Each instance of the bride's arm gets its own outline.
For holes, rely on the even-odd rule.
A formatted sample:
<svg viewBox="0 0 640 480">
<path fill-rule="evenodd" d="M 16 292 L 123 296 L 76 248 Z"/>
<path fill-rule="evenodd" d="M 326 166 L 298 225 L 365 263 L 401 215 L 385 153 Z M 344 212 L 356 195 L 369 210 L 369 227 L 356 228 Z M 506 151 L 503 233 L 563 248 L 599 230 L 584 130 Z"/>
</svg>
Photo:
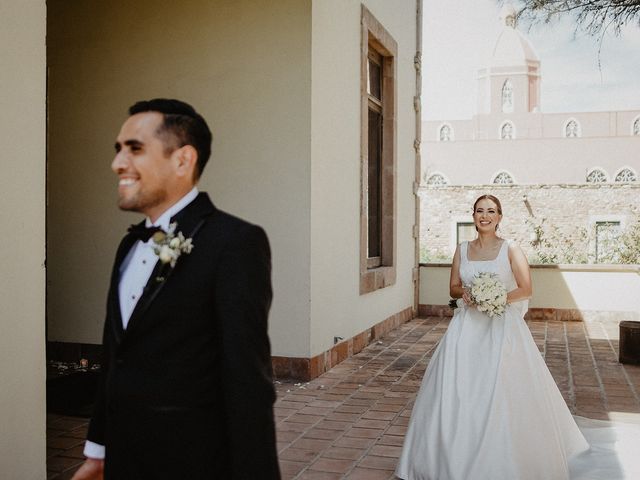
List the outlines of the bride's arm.
<svg viewBox="0 0 640 480">
<path fill-rule="evenodd" d="M 462 298 L 464 291 L 462 287 L 462 282 L 459 274 L 460 258 L 460 246 L 458 245 L 455 251 L 452 263 L 450 275 L 450 296 L 453 298 Z"/>
<path fill-rule="evenodd" d="M 532 294 L 532 286 L 530 270 L 528 262 L 524 253 L 519 246 L 518 246 L 510 242 L 508 253 L 512 270 L 517 286 L 518 287 L 507 293 L 507 304 L 531 298 Z"/>
<path fill-rule="evenodd" d="M 460 276 L 459 272 L 460 260 L 460 245 L 458 245 L 454 254 L 451 270 L 450 277 L 450 296 L 455 299 L 459 298 L 463 298 L 466 304 L 472 303 L 468 293 L 464 290 Z"/>
</svg>

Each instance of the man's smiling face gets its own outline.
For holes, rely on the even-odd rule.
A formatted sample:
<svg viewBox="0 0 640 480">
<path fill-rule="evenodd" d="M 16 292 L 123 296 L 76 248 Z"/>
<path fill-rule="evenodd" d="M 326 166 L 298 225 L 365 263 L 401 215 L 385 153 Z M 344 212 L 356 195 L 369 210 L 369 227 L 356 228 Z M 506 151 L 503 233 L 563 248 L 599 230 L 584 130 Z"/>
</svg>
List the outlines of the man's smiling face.
<svg viewBox="0 0 640 480">
<path fill-rule="evenodd" d="M 156 112 L 145 112 L 133 115 L 125 121 L 117 137 L 115 146 L 116 154 L 111 166 L 112 170 L 118 175 L 118 205 L 122 210 L 140 212 L 153 219 L 158 216 L 170 206 L 172 201 L 170 192 L 175 180 L 174 164 L 171 154 L 167 152 L 167 147 L 158 132 L 163 122 L 163 114 Z"/>
</svg>

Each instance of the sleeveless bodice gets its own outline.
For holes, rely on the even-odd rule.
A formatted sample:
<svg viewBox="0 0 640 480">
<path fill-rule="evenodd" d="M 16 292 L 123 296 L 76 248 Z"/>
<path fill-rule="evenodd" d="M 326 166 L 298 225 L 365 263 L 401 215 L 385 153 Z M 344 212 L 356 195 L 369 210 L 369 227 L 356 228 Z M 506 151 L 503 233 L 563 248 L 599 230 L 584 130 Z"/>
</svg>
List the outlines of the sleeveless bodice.
<svg viewBox="0 0 640 480">
<path fill-rule="evenodd" d="M 517 285 L 510 264 L 508 254 L 508 240 L 504 240 L 495 259 L 483 261 L 474 261 L 468 259 L 468 242 L 462 242 L 460 252 L 460 268 L 459 273 L 463 284 L 470 284 L 476 274 L 483 272 L 489 272 L 497 274 L 501 281 L 506 287 L 508 291 L 513 290 Z"/>
<path fill-rule="evenodd" d="M 495 259 L 483 261 L 468 260 L 468 242 L 463 242 L 460 247 L 460 264 L 459 271 L 460 277 L 464 285 L 470 284 L 476 274 L 483 272 L 489 272 L 497 274 L 500 280 L 505 286 L 508 292 L 518 287 L 509 261 L 508 250 L 510 241 L 505 239 L 502 244 L 498 254 Z M 528 301 L 525 300 L 512 303 L 511 308 L 516 308 L 523 316 L 528 308 Z"/>
</svg>

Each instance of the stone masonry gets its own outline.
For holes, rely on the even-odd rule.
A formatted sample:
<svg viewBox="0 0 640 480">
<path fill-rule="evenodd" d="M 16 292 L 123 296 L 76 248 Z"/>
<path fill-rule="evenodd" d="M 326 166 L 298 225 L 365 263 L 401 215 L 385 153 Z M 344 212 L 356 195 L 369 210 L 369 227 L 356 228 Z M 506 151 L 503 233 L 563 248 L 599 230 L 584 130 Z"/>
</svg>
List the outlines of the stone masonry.
<svg viewBox="0 0 640 480">
<path fill-rule="evenodd" d="M 472 222 L 471 214 L 474 200 L 482 194 L 494 194 L 501 202 L 504 216 L 499 228 L 500 236 L 516 241 L 531 259 L 534 255 L 532 244 L 536 239 L 535 225 L 540 225 L 548 233 L 555 225 L 565 238 L 574 240 L 577 245 L 582 243 L 592 257 L 595 250 L 595 222 L 610 221 L 620 221 L 622 228 L 640 221 L 640 183 L 626 184 L 585 184 L 533 185 L 511 184 L 506 185 L 434 186 L 423 186 L 418 190 L 421 201 L 420 237 L 422 254 L 421 262 L 441 262 L 450 260 L 456 245 L 456 222 Z M 584 242 L 579 239 L 579 229 L 584 229 L 588 236 Z"/>
</svg>

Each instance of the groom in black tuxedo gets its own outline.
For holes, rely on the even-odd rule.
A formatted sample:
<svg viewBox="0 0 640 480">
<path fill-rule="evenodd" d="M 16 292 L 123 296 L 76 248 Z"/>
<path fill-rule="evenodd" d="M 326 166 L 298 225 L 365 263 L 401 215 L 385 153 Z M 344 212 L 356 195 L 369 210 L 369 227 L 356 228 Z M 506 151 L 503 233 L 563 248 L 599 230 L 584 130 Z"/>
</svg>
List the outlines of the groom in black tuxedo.
<svg viewBox="0 0 640 480">
<path fill-rule="evenodd" d="M 210 155 L 211 134 L 205 120 L 189 105 L 176 100 L 157 99 L 135 103 L 118 136 L 112 168 L 119 178 L 118 193 L 120 209 L 144 214 L 147 219 L 130 229 L 117 250 L 108 297 L 104 337 L 103 377 L 85 448 L 86 460 L 73 479 L 143 480 L 220 479 L 268 480 L 280 478 L 276 451 L 273 412 L 274 393 L 267 328 L 267 318 L 272 296 L 270 277 L 270 249 L 263 229 L 216 209 L 205 192 L 200 194 L 195 186 Z"/>
</svg>

